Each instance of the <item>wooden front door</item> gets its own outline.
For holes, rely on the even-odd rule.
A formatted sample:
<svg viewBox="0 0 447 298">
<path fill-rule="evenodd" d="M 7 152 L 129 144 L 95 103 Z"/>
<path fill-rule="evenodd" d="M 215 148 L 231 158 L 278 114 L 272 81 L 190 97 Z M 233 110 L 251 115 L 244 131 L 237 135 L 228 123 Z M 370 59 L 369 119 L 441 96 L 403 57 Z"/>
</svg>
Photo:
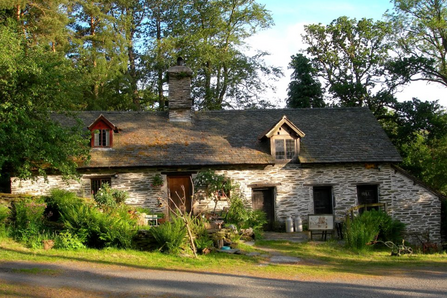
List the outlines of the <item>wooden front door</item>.
<svg viewBox="0 0 447 298">
<path fill-rule="evenodd" d="M 168 194 L 170 198 L 169 203 L 170 211 L 176 211 L 176 206 L 181 209 L 182 212 L 191 212 L 192 206 L 192 192 L 191 175 L 171 175 L 173 176 L 167 175 L 168 189 Z"/>
<path fill-rule="evenodd" d="M 275 220 L 274 201 L 274 195 L 273 188 L 262 188 L 257 189 L 253 189 L 252 196 L 252 206 L 254 210 L 261 210 L 265 212 L 268 223 L 264 226 L 264 230 L 269 231 L 273 230 Z"/>
</svg>

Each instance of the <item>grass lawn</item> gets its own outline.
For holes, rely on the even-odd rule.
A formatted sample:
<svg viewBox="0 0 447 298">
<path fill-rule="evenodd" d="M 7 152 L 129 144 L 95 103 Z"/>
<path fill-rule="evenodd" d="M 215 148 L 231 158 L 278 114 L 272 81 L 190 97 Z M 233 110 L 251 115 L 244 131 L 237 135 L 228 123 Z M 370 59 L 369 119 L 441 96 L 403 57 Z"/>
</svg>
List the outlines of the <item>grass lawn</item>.
<svg viewBox="0 0 447 298">
<path fill-rule="evenodd" d="M 344 247 L 336 242 L 316 242 L 292 243 L 285 241 L 257 241 L 255 246 L 241 244 L 240 248 L 244 252 L 258 251 L 262 254 L 258 256 L 251 256 L 220 253 L 213 253 L 195 258 L 190 254 L 186 254 L 178 256 L 165 254 L 157 252 L 147 252 L 131 250 L 106 249 L 102 250 L 86 249 L 74 251 L 33 249 L 29 249 L 7 238 L 3 238 L 0 245 L 0 261 L 57 262 L 85 262 L 90 263 L 94 266 L 103 266 L 110 265 L 137 268 L 178 270 L 222 273 L 284 279 L 310 279 L 357 278 L 388 275 L 405 276 L 428 270 L 433 273 L 447 271 L 447 253 L 441 253 L 428 255 L 418 254 L 398 256 L 390 256 L 390 249 L 380 249 L 360 254 L 347 251 Z M 273 264 L 269 262 L 268 255 L 279 254 L 289 256 L 298 257 L 300 262 L 293 264 Z"/>
</svg>

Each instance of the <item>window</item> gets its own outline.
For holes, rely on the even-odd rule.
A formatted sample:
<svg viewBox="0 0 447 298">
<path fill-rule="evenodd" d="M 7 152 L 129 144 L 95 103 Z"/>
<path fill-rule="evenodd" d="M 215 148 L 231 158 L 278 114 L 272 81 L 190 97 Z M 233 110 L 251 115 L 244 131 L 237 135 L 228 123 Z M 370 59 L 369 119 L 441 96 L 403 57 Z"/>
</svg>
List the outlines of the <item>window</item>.
<svg viewBox="0 0 447 298">
<path fill-rule="evenodd" d="M 373 204 L 378 203 L 378 185 L 358 185 L 357 187 L 358 205 Z M 359 210 L 361 214 L 365 210 L 363 209 L 369 210 L 374 209 L 378 210 L 378 207 L 365 207 L 367 208 L 362 208 Z"/>
<path fill-rule="evenodd" d="M 94 147 L 110 147 L 110 130 L 106 129 L 98 129 L 94 131 L 94 137 L 93 135 L 94 141 Z"/>
<path fill-rule="evenodd" d="M 109 184 L 107 185 L 111 186 L 111 178 L 92 178 L 91 181 L 91 194 L 95 195 L 98 191 L 103 185 L 104 184 Z"/>
<path fill-rule="evenodd" d="M 296 151 L 296 144 L 295 146 L 296 141 L 293 139 L 286 139 L 280 138 L 282 139 L 275 139 L 274 145 L 275 151 L 275 158 L 279 160 L 293 159 L 295 157 Z"/>
<path fill-rule="evenodd" d="M 314 214 L 333 214 L 333 208 L 332 187 L 330 186 L 316 186 L 313 188 L 314 208 Z"/>
<path fill-rule="evenodd" d="M 91 132 L 91 148 L 109 148 L 113 147 L 113 141 L 114 133 L 118 133 L 119 129 L 112 123 L 101 114 L 88 128 Z"/>
</svg>

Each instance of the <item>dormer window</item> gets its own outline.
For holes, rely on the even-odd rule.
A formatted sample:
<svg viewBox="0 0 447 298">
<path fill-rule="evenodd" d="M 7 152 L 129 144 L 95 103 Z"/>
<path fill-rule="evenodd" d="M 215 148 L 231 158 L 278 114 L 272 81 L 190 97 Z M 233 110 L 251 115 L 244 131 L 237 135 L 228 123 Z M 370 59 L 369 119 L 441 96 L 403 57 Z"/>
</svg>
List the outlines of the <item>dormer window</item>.
<svg viewBox="0 0 447 298">
<path fill-rule="evenodd" d="M 113 140 L 114 132 L 118 132 L 118 128 L 102 115 L 101 115 L 88 127 L 92 134 L 91 137 L 91 148 L 111 148 L 113 145 Z"/>
<path fill-rule="evenodd" d="M 296 140 L 295 140 L 291 138 L 284 138 L 276 139 L 275 137 L 274 142 L 275 159 L 281 160 L 286 159 L 293 159 L 296 155 Z"/>
<path fill-rule="evenodd" d="M 108 129 L 96 129 L 93 134 L 93 141 L 94 147 L 110 147 L 110 137 L 111 131 Z"/>
<path fill-rule="evenodd" d="M 268 138 L 270 141 L 270 147 L 271 155 L 275 157 L 278 162 L 284 162 L 296 159 L 298 156 L 300 148 L 300 140 L 305 134 L 299 129 L 284 115 L 281 120 L 269 130 L 260 137 L 260 139 Z"/>
</svg>

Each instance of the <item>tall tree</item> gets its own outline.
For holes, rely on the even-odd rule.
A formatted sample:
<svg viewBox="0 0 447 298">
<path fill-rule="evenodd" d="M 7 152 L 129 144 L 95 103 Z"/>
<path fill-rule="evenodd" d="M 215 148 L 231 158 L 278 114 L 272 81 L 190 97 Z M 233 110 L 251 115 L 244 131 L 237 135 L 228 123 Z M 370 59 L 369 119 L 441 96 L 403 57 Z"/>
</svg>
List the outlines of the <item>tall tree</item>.
<svg viewBox="0 0 447 298">
<path fill-rule="evenodd" d="M 289 68 L 293 70 L 291 77 L 291 82 L 289 83 L 287 105 L 292 108 L 317 108 L 325 106 L 321 84 L 316 76 L 317 72 L 315 68 L 313 68 L 309 59 L 302 54 L 292 55 L 289 65 Z"/>
<path fill-rule="evenodd" d="M 76 175 L 76 169 L 78 162 L 87 161 L 88 155 L 87 139 L 82 135 L 81 127 L 64 128 L 59 124 L 51 120 L 50 113 L 73 109 L 73 99 L 79 96 L 79 89 L 82 84 L 78 72 L 65 58 L 63 54 L 50 52 L 43 46 L 37 45 L 29 47 L 21 32 L 22 28 L 7 18 L 5 22 L 0 22 L 0 87 L 0 174 L 10 173 L 21 178 L 30 178 L 36 170 L 41 176 L 56 170 L 67 176 Z"/>
<path fill-rule="evenodd" d="M 177 47 L 195 73 L 194 86 L 193 90 L 197 99 L 196 104 L 201 109 L 220 109 L 231 106 L 236 107 L 244 106 L 248 99 L 255 101 L 261 90 L 267 88 L 258 78 L 263 74 L 274 78 L 282 74 L 279 69 L 265 65 L 263 58 L 266 53 L 258 53 L 251 57 L 243 53 L 242 49 L 246 46 L 245 40 L 259 30 L 267 28 L 272 25 L 272 19 L 265 7 L 252 0 L 229 0 L 225 1 L 207 0 L 198 0 L 185 7 L 188 19 L 180 20 L 182 24 L 176 24 L 176 29 L 180 34 L 177 39 Z M 236 95 L 244 102 L 233 101 Z"/>
<path fill-rule="evenodd" d="M 68 38 L 69 32 L 66 27 L 69 21 L 66 12 L 69 7 L 69 0 L 13 0 L 6 4 L 0 5 L 0 9 L 6 9 L 11 20 L 15 20 L 28 44 L 29 45 L 37 45 L 45 46 L 52 51 L 64 51 L 68 43 Z"/>
<path fill-rule="evenodd" d="M 122 34 L 115 34 L 114 25 L 118 23 L 111 13 L 112 6 L 113 2 L 106 0 L 95 1 L 89 0 L 75 0 L 73 6 L 70 11 L 71 25 L 75 37 L 72 41 L 72 51 L 68 54 L 80 68 L 84 70 L 84 77 L 85 81 L 89 82 L 90 87 L 84 92 L 84 99 L 86 103 L 86 109 L 105 109 L 109 110 L 118 109 L 127 109 L 130 105 L 126 102 L 116 101 L 124 99 L 116 92 L 111 94 L 109 93 L 115 89 L 109 88 L 108 83 L 123 75 L 127 71 L 128 63 L 126 48 L 126 41 Z"/>
<path fill-rule="evenodd" d="M 374 22 L 370 19 L 362 19 L 358 21 L 347 17 L 340 17 L 326 26 L 320 24 L 306 25 L 303 40 L 308 46 L 306 50 L 318 72 L 319 77 L 325 80 L 329 93 L 334 97 L 335 103 L 344 106 L 367 106 L 377 115 L 385 113 L 385 107 L 395 101 L 392 95 L 399 82 L 392 80 L 387 80 L 387 62 L 389 58 L 390 44 L 386 41 L 392 32 L 390 23 L 379 21 Z"/>
<path fill-rule="evenodd" d="M 397 59 L 395 68 L 396 72 L 412 80 L 423 80 L 437 83 L 447 86 L 447 1 L 439 0 L 394 0 L 394 12 L 387 15 L 393 21 L 395 33 L 396 50 L 399 50 L 399 59 Z"/>
</svg>

